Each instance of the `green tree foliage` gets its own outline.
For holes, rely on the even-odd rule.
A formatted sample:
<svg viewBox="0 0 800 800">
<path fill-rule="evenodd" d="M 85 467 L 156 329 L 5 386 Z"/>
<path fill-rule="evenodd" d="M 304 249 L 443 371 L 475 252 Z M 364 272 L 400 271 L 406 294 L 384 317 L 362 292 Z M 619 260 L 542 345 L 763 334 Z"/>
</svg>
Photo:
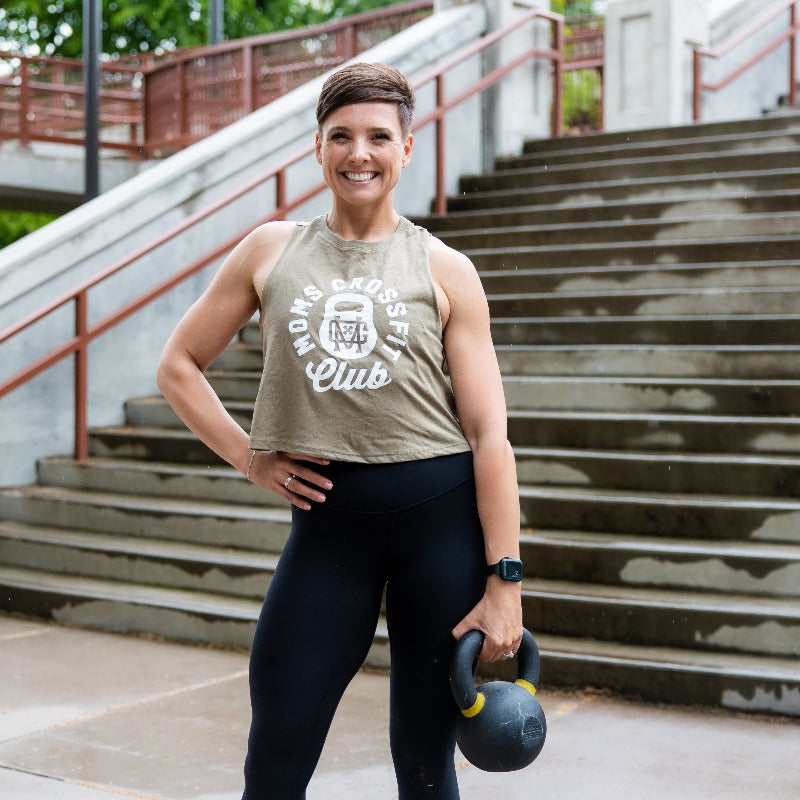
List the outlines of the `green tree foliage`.
<svg viewBox="0 0 800 800">
<path fill-rule="evenodd" d="M 208 0 L 102 0 L 102 51 L 108 54 L 127 54 L 158 51 L 204 44 L 208 41 Z M 80 58 L 82 51 L 82 24 L 83 0 L 7 0 L 0 9 L 0 50 Z M 342 16 L 390 4 L 392 0 L 323 0 L 309 4 L 300 0 L 224 0 L 225 38 L 232 39 L 324 22 Z"/>
<path fill-rule="evenodd" d="M 590 69 L 567 71 L 564 76 L 563 95 L 563 123 L 566 130 L 595 129 L 599 125 L 601 100 L 601 80 L 598 72 Z M 605 0 L 551 0 L 551 10 L 563 15 L 568 22 L 575 24 L 582 20 L 599 16 L 604 12 L 606 4 Z M 565 33 L 569 35 L 569 27 Z"/>
<path fill-rule="evenodd" d="M 55 219 L 56 215 L 41 213 L 0 210 L 0 249 L 25 236 Z"/>
<path fill-rule="evenodd" d="M 551 0 L 550 4 L 551 10 L 563 15 L 568 18 L 583 17 L 602 13 L 606 4 L 605 0 Z"/>
</svg>

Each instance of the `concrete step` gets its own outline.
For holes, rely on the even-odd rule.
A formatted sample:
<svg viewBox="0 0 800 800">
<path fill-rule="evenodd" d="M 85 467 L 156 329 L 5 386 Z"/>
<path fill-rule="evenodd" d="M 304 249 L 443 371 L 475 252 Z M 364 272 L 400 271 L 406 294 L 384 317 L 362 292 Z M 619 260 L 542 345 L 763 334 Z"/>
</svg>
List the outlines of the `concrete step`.
<svg viewBox="0 0 800 800">
<path fill-rule="evenodd" d="M 754 130 L 745 137 L 738 131 L 724 134 L 708 132 L 704 135 L 694 132 L 684 137 L 676 137 L 664 140 L 624 141 L 619 140 L 602 142 L 588 140 L 582 148 L 583 136 L 580 143 L 574 140 L 559 148 L 538 148 L 532 143 L 526 145 L 521 155 L 498 159 L 496 166 L 498 170 L 579 162 L 598 159 L 610 160 L 635 157 L 657 157 L 667 155 L 752 151 L 757 149 L 772 150 L 783 148 L 790 150 L 800 148 L 800 130 L 797 126 L 768 130 Z"/>
<path fill-rule="evenodd" d="M 263 364 L 263 357 L 259 340 L 247 342 L 240 340 L 234 345 L 227 348 L 211 365 L 212 370 L 226 370 L 261 371 Z M 250 327 L 246 327 L 243 331 L 248 331 Z M 252 331 L 248 336 L 248 341 L 252 335 Z M 244 334 L 240 333 L 241 340 Z"/>
<path fill-rule="evenodd" d="M 789 415 L 800 411 L 800 380 L 752 380 L 689 378 L 638 378 L 622 376 L 530 376 L 508 375 L 502 379 L 508 407 L 514 409 L 580 409 L 638 411 L 679 411 L 717 413 L 741 415 Z M 161 427 L 184 427 L 163 398 L 134 398 L 125 404 L 128 424 L 132 426 Z M 231 373 L 225 379 L 227 392 L 221 395 L 230 411 L 247 427 L 250 423 L 259 378 L 244 374 L 240 379 Z M 228 400 L 232 396 L 238 399 L 234 402 Z"/>
<path fill-rule="evenodd" d="M 26 525 L 0 520 L 0 561 L 4 566 L 34 569 L 47 565 L 48 571 L 66 575 L 216 593 L 262 600 L 277 561 L 277 555 L 234 548 L 204 546 L 191 543 L 70 529 Z"/>
<path fill-rule="evenodd" d="M 630 241 L 667 240 L 674 241 L 723 238 L 735 231 L 738 237 L 762 237 L 800 234 L 800 211 L 788 211 L 779 212 L 738 214 L 721 212 L 711 216 L 675 216 L 651 218 L 596 220 L 578 222 L 566 220 L 561 222 L 544 224 L 526 224 L 504 227 L 484 227 L 441 231 L 439 235 L 447 244 L 460 251 L 469 251 L 481 248 L 510 248 L 558 244 L 569 245 Z"/>
<path fill-rule="evenodd" d="M 89 430 L 89 453 L 91 457 L 119 459 L 141 459 L 174 464 L 187 464 L 191 466 L 222 466 L 225 462 L 221 459 L 186 429 L 172 429 L 123 426 L 111 426 L 103 428 L 97 428 Z"/>
<path fill-rule="evenodd" d="M 515 448 L 520 483 L 559 487 L 592 487 L 680 493 L 731 494 L 777 497 L 800 496 L 800 458 L 783 456 L 643 451 L 601 450 L 524 446 Z M 285 509 L 286 503 L 274 493 L 258 489 L 229 467 L 179 465 L 136 460 L 91 458 L 83 462 L 64 457 L 44 459 L 39 464 L 40 483 L 45 486 L 83 491 L 158 497 Z"/>
<path fill-rule="evenodd" d="M 743 345 L 715 344 L 702 342 L 695 345 L 667 344 L 497 344 L 495 352 L 505 375 L 650 375 L 654 377 L 676 377 L 680 376 L 761 379 L 780 378 L 793 379 L 800 375 L 800 355 L 795 344 L 767 344 L 754 342 Z M 249 351 L 248 365 L 258 359 L 256 370 L 261 370 L 261 352 L 257 345 L 246 345 L 237 349 L 237 358 Z M 225 363 L 227 368 L 236 369 L 236 364 Z M 249 337 L 250 333 L 245 329 L 242 336 Z"/>
<path fill-rule="evenodd" d="M 639 451 L 729 453 L 760 455 L 773 454 L 797 455 L 800 451 L 800 417 L 755 417 L 700 414 L 609 412 L 542 410 L 538 411 L 510 411 L 508 415 L 508 430 L 511 441 L 515 446 L 556 447 L 610 450 L 618 449 Z"/>
<path fill-rule="evenodd" d="M 800 168 L 793 168 L 765 170 L 751 169 L 741 164 L 730 172 L 693 175 L 651 175 L 639 178 L 616 179 L 613 174 L 602 180 L 580 180 L 553 184 L 537 184 L 515 188 L 482 189 L 449 197 L 447 201 L 448 212 L 491 210 L 539 205 L 558 205 L 566 207 L 617 202 L 639 202 L 662 201 L 673 199 L 681 203 L 693 198 L 703 203 L 741 193 L 778 192 L 792 192 L 797 185 Z M 420 222 L 427 228 L 429 217 Z"/>
<path fill-rule="evenodd" d="M 459 179 L 459 192 L 510 190 L 538 186 L 573 184 L 592 181 L 628 180 L 673 176 L 692 176 L 732 173 L 742 170 L 759 171 L 800 168 L 800 149 L 788 150 L 779 147 L 772 149 L 747 148 L 736 152 L 709 152 L 647 157 L 625 157 L 609 160 L 600 157 L 594 161 L 584 161 L 578 165 L 569 164 L 500 170 L 482 175 L 465 175 Z"/>
<path fill-rule="evenodd" d="M 547 487 L 601 487 L 642 492 L 682 493 L 792 498 L 800 496 L 800 457 L 765 455 L 739 455 L 727 453 L 698 453 L 580 449 L 576 448 L 519 447 L 515 449 L 519 483 Z"/>
<path fill-rule="evenodd" d="M 778 454 L 796 455 L 800 450 L 800 417 L 755 417 L 697 414 L 683 414 L 574 411 L 538 411 L 510 410 L 508 417 L 509 437 L 514 445 L 520 447 L 540 447 L 648 450 L 667 452 L 705 452 L 751 454 L 755 455 Z M 111 427 L 90 431 L 90 455 L 102 458 L 140 458 L 177 464 L 185 462 L 194 465 L 220 465 L 220 460 L 190 433 L 176 429 Z"/>
<path fill-rule="evenodd" d="M 41 485 L 95 492 L 109 492 L 113 494 L 130 494 L 206 502 L 268 507 L 285 510 L 287 506 L 284 500 L 273 493 L 253 486 L 245 477 L 229 466 L 221 466 L 161 463 L 148 460 L 91 458 L 81 462 L 67 457 L 53 457 L 40 460 L 38 464 L 39 481 Z"/>
<path fill-rule="evenodd" d="M 139 426 L 178 429 L 185 429 L 184 424 L 168 404 L 160 397 L 142 397 L 131 399 L 125 402 L 125 418 L 128 425 L 135 427 Z M 249 401 L 225 399 L 225 406 L 233 418 L 243 427 L 249 430 L 252 418 L 255 395 L 255 391 Z"/>
<path fill-rule="evenodd" d="M 793 415 L 800 412 L 800 381 L 786 380 L 754 381 L 750 380 L 689 378 L 661 378 L 612 376 L 594 377 L 564 375 L 560 376 L 517 376 L 505 378 L 504 385 L 508 407 L 514 409 L 543 409 L 618 411 L 638 413 L 643 411 L 716 413 L 730 415 Z"/>
<path fill-rule="evenodd" d="M 526 566 L 526 575 L 531 578 L 615 586 L 642 587 L 773 597 L 800 598 L 800 545 L 794 546 L 742 541 L 674 539 L 566 530 L 539 530 L 521 537 L 522 558 Z"/>
<path fill-rule="evenodd" d="M 532 292 L 550 293 L 571 292 L 598 292 L 614 290 L 716 289 L 751 286 L 770 287 L 800 285 L 800 261 L 793 259 L 771 261 L 740 261 L 732 263 L 690 264 L 650 264 L 633 267 L 612 266 L 569 267 L 554 269 L 542 268 L 482 270 L 479 274 L 485 291 L 489 294 L 502 294 Z"/>
<path fill-rule="evenodd" d="M 453 211 L 445 215 L 427 217 L 419 222 L 438 237 L 449 231 L 520 226 L 526 225 L 583 224 L 600 221 L 699 218 L 738 214 L 761 214 L 797 211 L 800 207 L 800 197 L 789 189 L 757 192 L 733 191 L 700 198 L 695 193 L 658 199 L 631 199 L 564 204 L 520 205 L 509 208 L 485 208 L 468 211 Z"/>
<path fill-rule="evenodd" d="M 557 687 L 603 686 L 619 693 L 657 702 L 700 703 L 744 711 L 800 715 L 800 709 L 794 699 L 800 685 L 800 667 L 796 660 L 735 653 L 634 646 L 626 643 L 605 642 L 579 637 L 554 636 L 540 631 L 530 622 L 526 623 L 535 631 L 542 658 L 543 685 Z M 7 610 L 29 609 L 28 613 L 65 623 L 123 632 L 140 632 L 180 640 L 249 648 L 260 608 L 258 601 L 182 590 L 168 590 L 131 584 L 61 576 L 37 571 L 0 566 L 0 606 Z M 388 643 L 385 626 L 381 620 L 367 662 L 371 666 L 386 668 L 389 664 Z M 497 672 L 510 672 L 514 665 L 498 665 Z M 495 674 L 482 667 L 482 674 Z"/>
<path fill-rule="evenodd" d="M 478 247 L 466 248 L 465 253 L 474 263 L 478 271 L 524 269 L 548 269 L 613 266 L 633 267 L 656 263 L 672 264 L 713 263 L 725 264 L 731 262 L 760 259 L 769 261 L 795 259 L 800 245 L 800 234 L 735 236 L 729 235 L 694 239 L 683 237 L 676 239 L 638 240 L 626 239 L 610 242 L 576 242 L 541 244 L 521 244 L 517 246 Z"/>
<path fill-rule="evenodd" d="M 592 638 L 638 645 L 757 654 L 796 660 L 800 655 L 800 606 L 794 598 L 763 597 L 669 590 L 652 588 L 610 587 L 597 584 L 581 584 L 537 579 L 526 583 L 523 589 L 523 615 L 525 619 L 537 620 L 536 631 L 567 637 L 583 636 L 590 630 Z"/>
<path fill-rule="evenodd" d="M 49 486 L 32 486 L 2 490 L 0 494 L 0 518 L 32 525 L 87 530 L 101 533 L 184 542 L 274 553 L 280 552 L 289 532 L 290 516 L 288 509 L 282 509 L 147 496 L 66 489 Z"/>
<path fill-rule="evenodd" d="M 749 343 L 745 345 L 724 345 L 705 343 L 694 345 L 664 344 L 635 344 L 584 345 L 560 344 L 497 344 L 495 350 L 503 373 L 507 375 L 558 375 L 562 374 L 585 375 L 649 375 L 655 377 L 685 376 L 731 378 L 776 379 L 794 379 L 800 372 L 800 354 L 794 344 L 777 345 L 758 343 Z M 238 348 L 237 353 L 242 354 L 250 350 L 255 358 L 256 346 Z M 257 370 L 261 368 L 259 349 Z M 243 336 L 252 335 L 245 330 Z"/>
<path fill-rule="evenodd" d="M 632 316 L 517 316 L 492 318 L 491 329 L 494 342 L 499 345 L 621 345 L 758 345 L 765 342 L 788 345 L 800 339 L 800 314 L 726 314 L 722 315 L 704 314 L 669 315 L 644 314 Z"/>
<path fill-rule="evenodd" d="M 622 534 L 673 539 L 734 540 L 765 542 L 793 546 L 800 545 L 800 501 L 793 499 L 688 493 L 618 490 L 607 488 L 536 486 L 522 485 L 519 491 L 524 526 L 536 530 L 559 530 Z"/>
<path fill-rule="evenodd" d="M 20 612 L 62 623 L 125 633 L 143 633 L 177 640 L 212 643 L 246 648 L 250 646 L 261 605 L 257 600 L 168 588 L 74 576 L 16 567 L 0 566 L 0 607 L 7 611 Z"/>
<path fill-rule="evenodd" d="M 790 113 L 782 116 L 761 116 L 753 118 L 689 124 L 657 128 L 645 128 L 632 130 L 591 132 L 581 135 L 578 140 L 573 137 L 564 137 L 528 140 L 523 146 L 524 152 L 534 152 L 571 150 L 578 146 L 590 148 L 606 146 L 624 146 L 633 143 L 652 143 L 659 142 L 667 145 L 671 142 L 689 139 L 696 137 L 701 138 L 735 136 L 744 138 L 764 132 L 788 132 L 800 129 L 800 114 Z"/>
<path fill-rule="evenodd" d="M 496 317 L 553 316 L 597 316 L 731 314 L 749 314 L 756 308 L 759 314 L 800 314 L 800 284 L 797 285 L 704 288 L 624 289 L 550 292 L 518 292 L 488 295 L 490 311 Z"/>
<path fill-rule="evenodd" d="M 542 661 L 542 678 L 544 686 L 582 687 L 586 686 L 603 687 L 610 691 L 658 703 L 668 702 L 721 707 L 733 710 L 800 716 L 800 660 L 664 647 L 647 647 L 618 642 L 599 642 L 590 638 L 551 636 L 534 627 Z"/>
<path fill-rule="evenodd" d="M 701 342 L 695 345 L 659 344 L 498 344 L 495 349 L 501 369 L 506 374 L 542 376 L 563 374 L 596 376 L 707 377 L 760 380 L 779 379 L 794 379 L 800 372 L 800 353 L 795 344 L 772 345 L 759 343 L 740 345 L 705 344 Z"/>
<path fill-rule="evenodd" d="M 250 648 L 262 601 L 211 593 L 81 577 L 13 567 L 0 566 L 0 608 L 11 611 L 20 611 L 64 623 L 128 633 L 142 633 L 159 635 L 170 639 Z M 389 666 L 388 639 L 384 621 L 380 621 L 367 661 L 368 665 L 384 668 Z"/>
</svg>

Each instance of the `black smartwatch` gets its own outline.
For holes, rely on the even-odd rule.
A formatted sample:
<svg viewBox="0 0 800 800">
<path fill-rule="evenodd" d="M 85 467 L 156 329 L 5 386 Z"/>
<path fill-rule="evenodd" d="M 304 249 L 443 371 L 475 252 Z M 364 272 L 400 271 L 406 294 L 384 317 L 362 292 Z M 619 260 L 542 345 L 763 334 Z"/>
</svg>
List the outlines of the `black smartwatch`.
<svg viewBox="0 0 800 800">
<path fill-rule="evenodd" d="M 507 581 L 520 582 L 523 577 L 523 566 L 521 560 L 504 557 L 499 562 L 487 566 L 487 575 L 498 575 L 502 580 Z"/>
</svg>

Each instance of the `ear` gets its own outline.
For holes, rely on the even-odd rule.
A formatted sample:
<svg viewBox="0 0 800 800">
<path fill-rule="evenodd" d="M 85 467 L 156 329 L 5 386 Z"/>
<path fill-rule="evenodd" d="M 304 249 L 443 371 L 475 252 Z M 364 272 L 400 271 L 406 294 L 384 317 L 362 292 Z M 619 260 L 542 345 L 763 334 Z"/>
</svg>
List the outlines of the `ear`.
<svg viewBox="0 0 800 800">
<path fill-rule="evenodd" d="M 413 135 L 409 134 L 403 146 L 402 167 L 406 167 L 411 160 L 413 145 Z"/>
<path fill-rule="evenodd" d="M 317 163 L 321 165 L 322 163 L 322 154 L 321 156 L 322 142 L 321 135 L 318 130 L 315 135 L 315 151 Z"/>
</svg>

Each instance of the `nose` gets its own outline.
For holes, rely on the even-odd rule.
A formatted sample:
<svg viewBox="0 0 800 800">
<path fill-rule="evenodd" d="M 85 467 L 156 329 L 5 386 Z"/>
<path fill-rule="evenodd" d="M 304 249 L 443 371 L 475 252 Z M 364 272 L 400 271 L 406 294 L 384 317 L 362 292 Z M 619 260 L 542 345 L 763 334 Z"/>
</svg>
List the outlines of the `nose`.
<svg viewBox="0 0 800 800">
<path fill-rule="evenodd" d="M 368 143 L 366 139 L 362 137 L 353 137 L 351 149 L 349 156 L 349 160 L 354 163 L 362 163 L 369 160 L 369 152 Z"/>
</svg>

